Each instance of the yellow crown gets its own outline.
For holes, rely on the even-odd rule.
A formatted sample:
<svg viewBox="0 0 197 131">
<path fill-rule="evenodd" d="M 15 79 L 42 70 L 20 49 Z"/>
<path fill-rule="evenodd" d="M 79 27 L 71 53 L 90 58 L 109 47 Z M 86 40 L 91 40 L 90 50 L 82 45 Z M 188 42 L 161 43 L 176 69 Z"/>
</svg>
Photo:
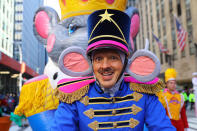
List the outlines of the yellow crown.
<svg viewBox="0 0 197 131">
<path fill-rule="evenodd" d="M 168 68 L 165 72 L 165 82 L 166 82 L 170 80 L 176 80 L 176 77 L 177 73 L 175 69 L 173 68 Z"/>
<path fill-rule="evenodd" d="M 89 14 L 97 10 L 104 9 L 114 9 L 124 11 L 126 7 L 127 1 L 128 0 L 59 0 L 59 2 L 61 10 L 61 18 L 62 20 L 66 18 L 68 18 L 74 16 Z"/>
</svg>

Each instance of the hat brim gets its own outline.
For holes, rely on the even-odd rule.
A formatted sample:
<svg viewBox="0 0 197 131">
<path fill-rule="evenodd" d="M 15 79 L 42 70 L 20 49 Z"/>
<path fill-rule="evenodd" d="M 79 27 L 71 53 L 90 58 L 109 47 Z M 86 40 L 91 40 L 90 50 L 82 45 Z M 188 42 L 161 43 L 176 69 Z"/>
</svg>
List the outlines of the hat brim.
<svg viewBox="0 0 197 131">
<path fill-rule="evenodd" d="M 90 55 L 88 54 L 94 50 L 103 49 L 103 48 L 110 49 L 114 49 L 119 50 L 123 52 L 128 55 L 128 48 L 121 43 L 117 42 L 118 41 L 108 40 L 102 40 L 98 41 L 94 43 L 92 43 L 89 47 L 88 45 L 87 51 L 87 55 Z"/>
</svg>

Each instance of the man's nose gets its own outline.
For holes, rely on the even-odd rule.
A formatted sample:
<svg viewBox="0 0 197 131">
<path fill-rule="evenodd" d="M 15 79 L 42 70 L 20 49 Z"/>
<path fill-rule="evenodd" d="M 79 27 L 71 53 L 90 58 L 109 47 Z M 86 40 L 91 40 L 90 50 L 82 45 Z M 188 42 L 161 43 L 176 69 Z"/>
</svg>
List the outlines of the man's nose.
<svg viewBox="0 0 197 131">
<path fill-rule="evenodd" d="M 102 68 L 108 68 L 110 66 L 109 61 L 107 58 L 104 58 L 102 64 Z"/>
</svg>

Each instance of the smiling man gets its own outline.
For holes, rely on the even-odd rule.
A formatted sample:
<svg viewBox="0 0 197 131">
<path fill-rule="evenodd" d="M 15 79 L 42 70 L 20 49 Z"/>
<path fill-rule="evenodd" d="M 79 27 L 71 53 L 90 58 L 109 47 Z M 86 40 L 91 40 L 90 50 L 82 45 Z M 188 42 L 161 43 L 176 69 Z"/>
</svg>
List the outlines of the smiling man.
<svg viewBox="0 0 197 131">
<path fill-rule="evenodd" d="M 61 101 L 59 106 L 55 114 L 55 120 L 52 126 L 53 131 L 61 130 L 70 131 L 81 131 L 114 130 L 118 131 L 121 130 L 128 131 L 132 130 L 139 131 L 143 131 L 144 125 L 145 123 L 150 131 L 173 131 L 175 130 L 166 114 L 165 110 L 154 94 L 154 91 L 160 86 L 159 81 L 149 85 L 141 82 L 135 83 L 137 81 L 130 77 L 130 82 L 124 75 L 124 73 L 128 63 L 128 57 L 129 53 L 128 49 L 130 25 L 130 17 L 125 13 L 117 10 L 107 9 L 103 10 L 99 10 L 91 14 L 88 19 L 88 38 L 89 38 L 87 50 L 87 55 L 91 63 L 93 70 L 94 77 L 85 77 L 82 79 L 77 78 L 71 82 L 66 80 L 62 80 L 56 95 Z M 140 88 L 139 91 L 135 91 L 134 88 L 137 90 L 136 88 Z M 147 88 L 151 88 L 149 94 L 147 93 L 149 89 Z M 78 85 L 85 85 L 79 88 Z M 72 83 L 76 86 L 71 87 Z M 75 91 L 70 91 L 75 89 Z"/>
<path fill-rule="evenodd" d="M 93 57 L 92 61 L 94 74 L 98 81 L 98 82 L 103 90 L 110 90 L 115 84 L 117 82 L 119 77 L 123 71 L 123 69 L 124 61 L 121 61 L 121 59 L 120 55 L 124 56 L 123 55 L 123 52 L 122 55 L 120 51 L 119 54 L 117 50 L 107 49 L 103 49 L 101 50 L 95 51 Z"/>
</svg>

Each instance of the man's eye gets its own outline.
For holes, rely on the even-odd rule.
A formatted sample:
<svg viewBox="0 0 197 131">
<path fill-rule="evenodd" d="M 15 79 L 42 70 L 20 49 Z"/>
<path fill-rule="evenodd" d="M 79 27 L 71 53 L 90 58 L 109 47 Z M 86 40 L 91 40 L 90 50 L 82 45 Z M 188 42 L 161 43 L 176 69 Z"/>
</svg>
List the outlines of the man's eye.
<svg viewBox="0 0 197 131">
<path fill-rule="evenodd" d="M 95 60 L 97 62 L 101 61 L 103 59 L 100 57 L 96 57 Z"/>
<path fill-rule="evenodd" d="M 117 60 L 119 58 L 115 56 L 111 56 L 112 61 L 113 60 Z"/>
</svg>

